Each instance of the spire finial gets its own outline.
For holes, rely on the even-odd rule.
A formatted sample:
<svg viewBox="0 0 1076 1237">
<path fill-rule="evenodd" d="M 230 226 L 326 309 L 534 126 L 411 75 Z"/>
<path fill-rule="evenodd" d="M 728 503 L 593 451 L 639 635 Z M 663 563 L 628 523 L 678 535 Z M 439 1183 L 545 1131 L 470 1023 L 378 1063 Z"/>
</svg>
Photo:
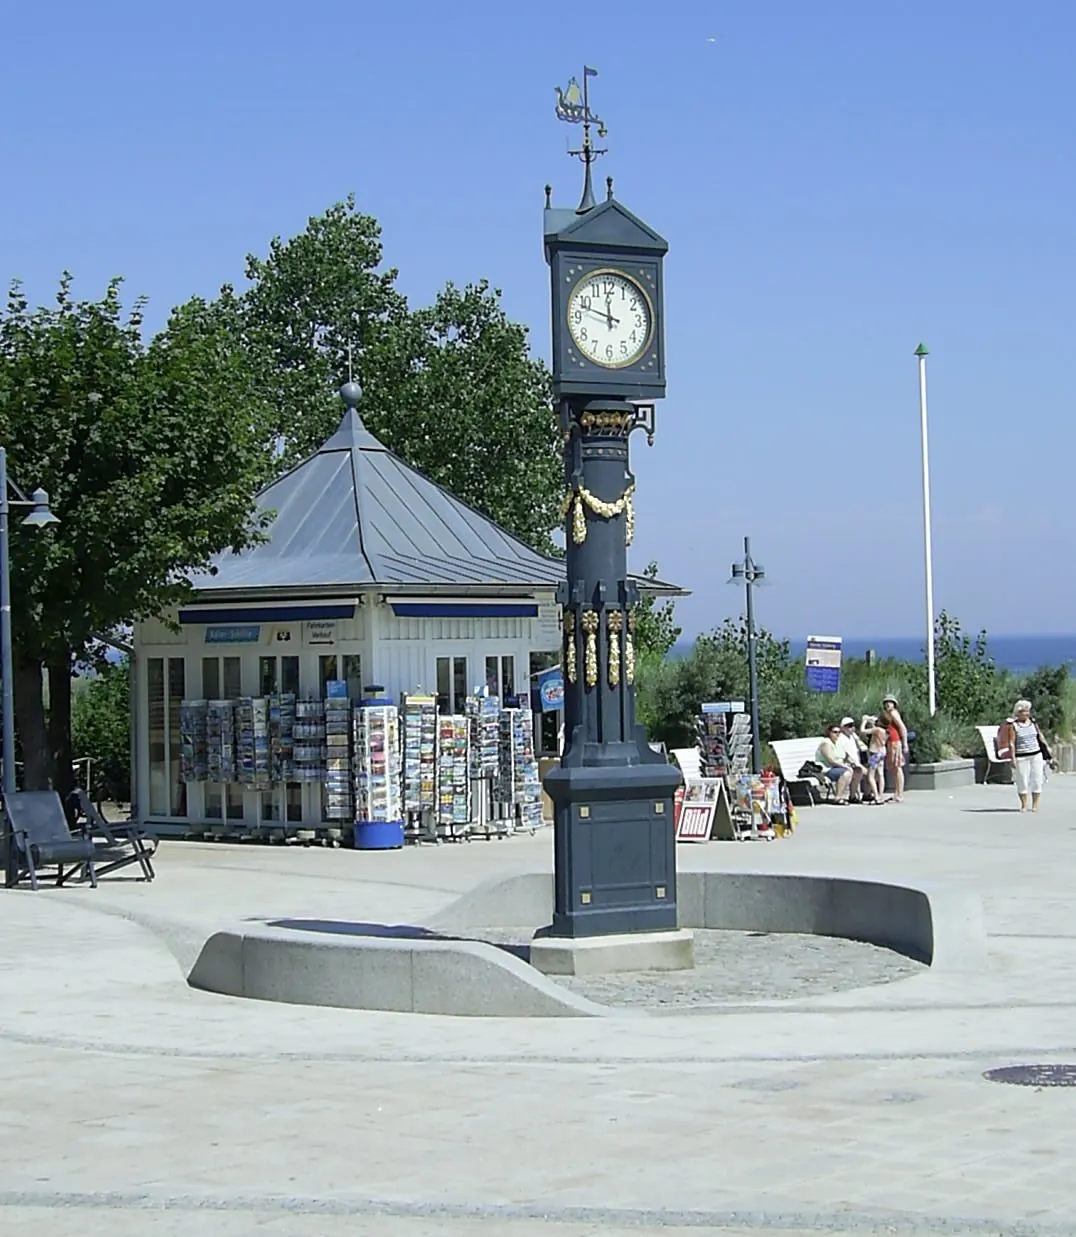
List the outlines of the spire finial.
<svg viewBox="0 0 1076 1237">
<path fill-rule="evenodd" d="M 339 390 L 339 395 L 349 412 L 355 412 L 362 397 L 362 389 L 359 383 L 352 380 L 349 375 L 349 379 Z M 349 373 L 350 375 L 350 362 L 349 364 Z"/>
<path fill-rule="evenodd" d="M 552 186 L 548 182 L 545 186 L 545 209 L 551 209 L 552 204 L 551 200 L 552 192 Z"/>
<path fill-rule="evenodd" d="M 583 190 L 577 213 L 584 214 L 597 204 L 593 192 L 591 166 L 598 157 L 607 152 L 593 146 L 590 134 L 591 124 L 597 125 L 599 138 L 605 138 L 607 131 L 601 119 L 589 110 L 589 79 L 598 75 L 597 70 L 585 65 L 583 72 L 583 85 L 581 90 L 576 77 L 571 77 L 566 90 L 556 87 L 557 100 L 556 111 L 558 118 L 569 123 L 580 123 L 584 126 L 582 148 L 568 152 L 582 160 L 585 169 Z"/>
<path fill-rule="evenodd" d="M 611 175 L 606 177 L 607 200 L 609 201 L 613 200 L 614 194 L 613 190 L 614 184 L 614 179 Z"/>
<path fill-rule="evenodd" d="M 353 382 L 353 371 L 352 367 L 353 363 L 353 352 L 352 345 L 349 341 L 348 346 L 348 381 L 349 383 Z"/>
</svg>

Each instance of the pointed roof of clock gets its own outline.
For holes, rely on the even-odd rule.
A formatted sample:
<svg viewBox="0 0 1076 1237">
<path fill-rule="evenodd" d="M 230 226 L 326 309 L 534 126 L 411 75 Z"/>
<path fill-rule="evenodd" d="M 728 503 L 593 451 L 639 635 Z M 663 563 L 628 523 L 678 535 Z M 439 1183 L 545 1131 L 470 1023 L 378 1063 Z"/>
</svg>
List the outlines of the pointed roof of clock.
<svg viewBox="0 0 1076 1237">
<path fill-rule="evenodd" d="M 552 241 L 562 245 L 614 247 L 664 254 L 668 249 L 668 243 L 662 236 L 636 216 L 615 198 L 610 198 L 582 213 L 573 210 L 547 207 L 545 212 L 544 235 L 547 248 Z"/>
</svg>

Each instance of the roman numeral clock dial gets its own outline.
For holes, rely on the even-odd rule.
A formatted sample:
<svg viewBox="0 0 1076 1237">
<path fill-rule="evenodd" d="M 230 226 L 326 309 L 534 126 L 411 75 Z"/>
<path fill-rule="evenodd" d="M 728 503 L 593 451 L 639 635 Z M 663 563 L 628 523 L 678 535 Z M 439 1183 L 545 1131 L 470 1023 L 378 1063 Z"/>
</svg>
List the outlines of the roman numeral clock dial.
<svg viewBox="0 0 1076 1237">
<path fill-rule="evenodd" d="M 634 364 L 644 355 L 651 343 L 654 315 L 649 297 L 640 285 L 619 271 L 609 269 L 592 271 L 576 284 L 570 294 L 567 305 L 568 329 L 578 351 L 594 364 L 611 369 L 621 368 Z"/>
</svg>

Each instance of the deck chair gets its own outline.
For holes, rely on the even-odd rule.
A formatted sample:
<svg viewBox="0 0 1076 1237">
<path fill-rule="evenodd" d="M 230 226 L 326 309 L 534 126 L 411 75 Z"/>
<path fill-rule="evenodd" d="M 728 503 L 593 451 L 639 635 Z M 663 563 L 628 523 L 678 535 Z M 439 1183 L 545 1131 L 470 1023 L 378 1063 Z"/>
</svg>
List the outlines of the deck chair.
<svg viewBox="0 0 1076 1237">
<path fill-rule="evenodd" d="M 38 890 L 38 870 L 43 867 L 57 867 L 56 886 L 62 886 L 67 879 L 77 872 L 87 877 L 96 889 L 95 848 L 87 826 L 74 833 L 70 830 L 60 796 L 55 790 L 5 793 L 2 800 L 7 826 L 11 829 L 14 855 L 14 886 L 28 876 L 32 890 Z"/>
<path fill-rule="evenodd" d="M 154 836 L 146 833 L 137 821 L 108 822 L 93 803 L 85 789 L 80 787 L 72 791 L 68 800 L 86 825 L 95 849 L 97 876 L 103 876 L 136 863 L 140 866 L 146 882 L 152 881 L 155 876 L 152 860 L 159 843 Z"/>
</svg>

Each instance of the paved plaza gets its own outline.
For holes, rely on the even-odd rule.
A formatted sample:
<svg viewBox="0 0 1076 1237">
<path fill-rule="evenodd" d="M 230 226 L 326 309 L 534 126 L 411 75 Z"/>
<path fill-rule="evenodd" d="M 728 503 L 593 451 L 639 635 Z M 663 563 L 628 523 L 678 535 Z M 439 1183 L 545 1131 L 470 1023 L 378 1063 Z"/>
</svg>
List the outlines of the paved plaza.
<svg viewBox="0 0 1076 1237">
<path fill-rule="evenodd" d="M 1036 816 L 1017 814 L 1011 786 L 911 795 L 903 806 L 804 810 L 796 837 L 780 842 L 680 847 L 682 868 L 831 873 L 960 886 L 980 893 L 990 940 L 987 970 L 918 972 L 891 982 L 781 1001 L 735 1001 L 710 1012 L 616 1013 L 607 1018 L 467 1019 L 300 1007 L 221 997 L 188 989 L 183 978 L 210 932 L 237 922 L 285 917 L 419 924 L 484 879 L 551 867 L 551 834 L 389 853 L 171 843 L 162 846 L 154 885 L 114 877 L 90 888 L 0 893 L 0 1134 L 0 1232 L 62 1237 L 195 1234 L 213 1237 L 451 1236 L 456 1237 L 617 1237 L 665 1229 L 757 1236 L 822 1234 L 1073 1234 L 1076 1222 L 1071 1146 L 1076 1139 L 1076 1089 L 1008 1087 L 983 1080 L 983 1070 L 1016 1063 L 1076 1062 L 1075 778 L 1055 777 Z M 796 952 L 774 937 L 750 943 L 753 965 L 795 968 Z"/>
</svg>

